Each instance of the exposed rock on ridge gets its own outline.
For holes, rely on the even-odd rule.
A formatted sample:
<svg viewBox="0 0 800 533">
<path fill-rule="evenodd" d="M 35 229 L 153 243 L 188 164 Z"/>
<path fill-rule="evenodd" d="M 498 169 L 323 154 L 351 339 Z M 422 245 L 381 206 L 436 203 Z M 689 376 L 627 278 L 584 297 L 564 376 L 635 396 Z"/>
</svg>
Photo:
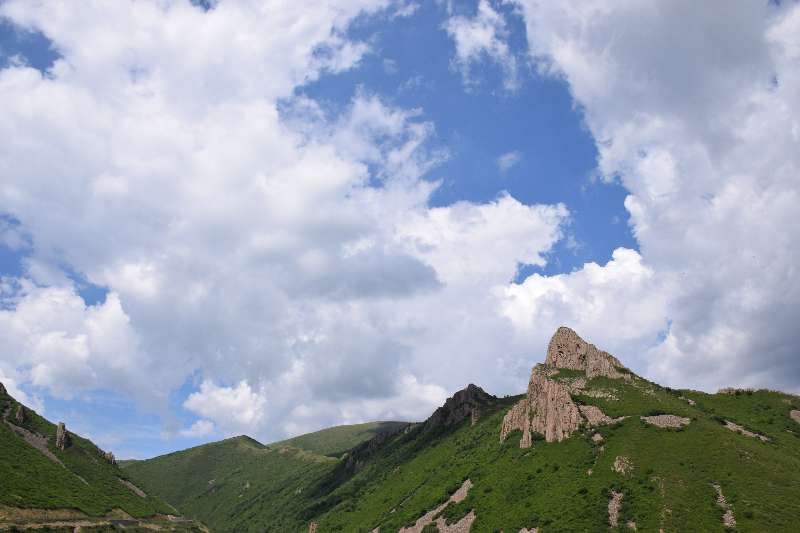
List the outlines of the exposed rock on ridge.
<svg viewBox="0 0 800 533">
<path fill-rule="evenodd" d="M 519 447 L 526 448 L 531 446 L 533 433 L 539 433 L 549 442 L 560 441 L 570 436 L 580 425 L 583 419 L 577 406 L 572 400 L 568 389 L 563 385 L 548 378 L 546 374 L 546 370 L 540 365 L 534 368 L 529 382 L 527 398 L 520 401 L 508 412 L 504 418 L 501 430 L 501 441 L 505 440 L 508 434 L 517 429 L 521 430 L 523 434 Z"/>
<path fill-rule="evenodd" d="M 63 422 L 59 422 L 57 427 L 56 438 L 56 447 L 63 451 L 70 443 L 70 439 L 69 434 Z"/>
<path fill-rule="evenodd" d="M 480 408 L 495 401 L 496 397 L 487 393 L 481 388 L 473 384 L 469 384 L 463 389 L 457 392 L 451 397 L 447 399 L 444 405 L 436 409 L 425 423 L 427 429 L 431 429 L 442 426 L 448 427 L 459 423 L 469 417 L 473 426 L 479 418 Z"/>
<path fill-rule="evenodd" d="M 615 378 L 623 377 L 619 370 L 624 367 L 620 361 L 608 353 L 597 349 L 594 345 L 586 342 L 572 329 L 563 326 L 558 328 L 549 343 L 545 365 L 553 367 L 585 371 L 588 378 L 603 376 Z"/>
<path fill-rule="evenodd" d="M 526 448 L 532 445 L 534 433 L 541 434 L 547 442 L 563 441 L 576 431 L 584 421 L 591 426 L 613 423 L 620 420 L 608 418 L 598 407 L 576 405 L 570 394 L 572 388 L 569 382 L 560 382 L 550 378 L 558 373 L 558 368 L 586 371 L 587 377 L 602 376 L 620 378 L 624 376 L 618 369 L 624 368 L 616 358 L 581 339 L 572 329 L 560 327 L 550 341 L 545 364 L 535 365 L 528 386 L 527 397 L 519 402 L 505 415 L 501 429 L 501 443 L 514 429 L 523 431 L 519 447 Z"/>
</svg>

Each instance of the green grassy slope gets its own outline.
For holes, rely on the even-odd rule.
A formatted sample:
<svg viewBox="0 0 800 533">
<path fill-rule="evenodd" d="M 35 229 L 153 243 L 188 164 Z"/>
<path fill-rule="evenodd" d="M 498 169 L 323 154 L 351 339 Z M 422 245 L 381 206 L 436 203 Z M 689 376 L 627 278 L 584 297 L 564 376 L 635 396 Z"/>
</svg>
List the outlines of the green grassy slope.
<svg viewBox="0 0 800 533">
<path fill-rule="evenodd" d="M 338 458 L 346 451 L 382 432 L 390 431 L 408 424 L 404 422 L 380 421 L 353 425 L 344 425 L 328 428 L 282 441 L 276 444 L 292 446 L 319 454 Z"/>
<path fill-rule="evenodd" d="M 185 514 L 201 520 L 215 530 L 228 531 L 292 531 L 299 527 L 298 517 L 303 511 L 302 492 L 315 480 L 320 478 L 335 465 L 336 459 L 281 444 L 265 446 L 247 437 L 237 437 L 146 460 L 128 464 L 126 470 L 145 490 L 149 490 L 176 506 Z"/>
<path fill-rule="evenodd" d="M 62 462 L 64 467 L 47 458 L 42 452 L 28 444 L 4 422 L 0 420 L 0 504 L 11 507 L 37 509 L 74 509 L 92 516 L 102 516 L 115 509 L 121 509 L 135 517 L 145 517 L 160 513 L 176 513 L 168 505 L 150 496 L 142 498 L 118 481 L 130 478 L 124 471 L 104 459 L 103 452 L 91 442 L 71 433 L 71 445 L 62 451 L 55 447 L 56 426 L 46 420 L 31 410 L 26 409 L 26 421 L 20 425 L 28 430 L 48 438 L 47 448 Z M 0 392 L 0 415 L 9 411 L 12 420 L 18 405 L 13 398 Z"/>
<path fill-rule="evenodd" d="M 320 532 L 397 531 L 447 499 L 468 478 L 474 483 L 465 501 L 448 506 L 441 514 L 452 524 L 473 509 L 477 517 L 471 531 L 517 531 L 538 526 L 542 532 L 571 531 L 609 531 L 608 504 L 612 490 L 623 493 L 618 530 L 627 530 L 627 521 L 635 522 L 639 531 L 723 531 L 723 509 L 717 505 L 714 484 L 719 484 L 735 516 L 738 531 L 795 531 L 800 509 L 800 425 L 788 418 L 790 409 L 800 409 L 799 397 L 765 391 L 730 395 L 668 390 L 637 377 L 630 381 L 596 378 L 589 380 L 585 392 L 573 396 L 577 402 L 600 407 L 609 417 L 628 416 L 616 425 L 583 429 L 559 444 L 536 440 L 531 449 L 519 449 L 519 431 L 500 443 L 500 427 L 504 415 L 520 397 L 498 399 L 481 406 L 481 417 L 473 427 L 468 418 L 455 426 L 431 428 L 421 423 L 376 441 L 367 454 L 336 460 L 278 445 L 267 447 L 241 437 L 130 465 L 131 476 L 190 515 L 201 518 L 222 531 L 306 531 L 310 521 L 318 522 Z M 638 417 L 666 413 L 690 418 L 690 424 L 680 429 L 663 429 L 646 424 Z M 726 419 L 771 439 L 767 442 L 735 433 L 724 427 Z M 618 456 L 627 457 L 634 468 L 625 476 L 611 468 Z M 581 377 L 581 372 L 563 371 L 557 379 Z M 591 439 L 596 432 L 605 438 L 600 444 Z"/>
<path fill-rule="evenodd" d="M 713 483 L 719 483 L 736 516 L 738 531 L 796 531 L 796 521 L 800 511 L 800 426 L 793 428 L 787 412 L 800 404 L 799 398 L 765 391 L 737 397 L 683 392 L 697 401 L 696 407 L 679 398 L 680 392 L 666 390 L 638 378 L 633 383 L 597 377 L 589 382 L 589 388 L 611 391 L 618 400 L 579 396 L 581 402 L 600 406 L 609 416 L 630 416 L 616 425 L 597 429 L 606 439 L 601 445 L 591 442 L 592 430 L 585 430 L 560 443 L 536 442 L 532 449 L 519 449 L 519 432 L 500 443 L 500 422 L 510 403 L 500 405 L 471 428 L 466 422 L 454 433 L 422 443 L 400 437 L 378 458 L 345 483 L 317 499 L 310 509 L 321 531 L 368 531 L 375 527 L 391 532 L 411 523 L 445 499 L 468 477 L 475 484 L 464 502 L 447 508 L 444 513 L 454 522 L 474 508 L 477 518 L 472 531 L 511 531 L 539 526 L 543 531 L 603 531 L 609 529 L 607 508 L 610 490 L 624 493 L 619 530 L 629 521 L 635 521 L 639 531 L 723 531 L 722 510 L 717 504 Z M 679 430 L 653 427 L 642 422 L 638 416 L 665 412 L 690 417 L 692 423 Z M 729 419 L 770 436 L 767 443 L 729 431 L 718 422 L 719 418 Z M 634 468 L 626 477 L 611 469 L 617 455 L 628 457 Z"/>
</svg>

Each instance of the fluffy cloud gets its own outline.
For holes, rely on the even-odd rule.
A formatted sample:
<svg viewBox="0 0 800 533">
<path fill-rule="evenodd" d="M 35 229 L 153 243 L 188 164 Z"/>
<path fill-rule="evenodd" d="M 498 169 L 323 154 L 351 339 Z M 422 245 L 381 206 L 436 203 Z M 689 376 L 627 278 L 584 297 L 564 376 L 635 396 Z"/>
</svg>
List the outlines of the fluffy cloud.
<svg viewBox="0 0 800 533">
<path fill-rule="evenodd" d="M 543 264 L 569 214 L 564 206 L 528 206 L 505 194 L 486 204 L 460 203 L 430 210 L 427 200 L 438 185 L 422 177 L 448 154 L 434 143 L 435 130 L 420 110 L 394 108 L 364 90 L 355 94 L 349 107 L 335 114 L 295 90 L 326 72 L 354 66 L 366 48 L 344 36 L 352 18 L 386 7 L 384 2 L 332 2 L 309 10 L 296 3 L 220 2 L 207 12 L 184 1 L 90 2 L 75 10 L 57 2 L 12 1 L 0 5 L 0 13 L 16 24 L 43 31 L 62 56 L 45 75 L 20 63 L 0 71 L 0 135 L 9 140 L 0 147 L 4 178 L 0 188 L 0 210 L 18 221 L 29 249 L 24 278 L 11 280 L 0 317 L 0 335 L 12 356 L 4 357 L 0 369 L 19 384 L 67 397 L 81 391 L 111 388 L 149 407 L 167 410 L 170 395 L 198 375 L 201 384 L 182 405 L 199 419 L 181 433 L 185 436 L 245 432 L 267 440 L 327 424 L 379 418 L 423 418 L 446 396 L 497 365 L 497 353 L 518 355 L 524 348 L 514 344 L 510 322 L 499 314 L 498 288 L 511 282 L 520 263 Z M 64 268 L 110 290 L 105 302 L 87 307 Z M 508 385 L 506 377 L 481 383 L 493 391 Z M 525 381 L 513 373 L 514 386 Z"/>
<path fill-rule="evenodd" d="M 258 430 L 265 415 L 265 409 L 267 401 L 262 391 L 254 391 L 247 382 L 243 381 L 232 387 L 221 387 L 207 380 L 202 382 L 200 390 L 189 395 L 183 404 L 185 408 L 201 416 L 206 420 L 198 420 L 189 430 L 196 434 L 200 431 L 210 432 L 214 428 L 207 419 L 211 419 L 217 422 L 221 429 L 228 434 Z"/>
<path fill-rule="evenodd" d="M 800 8 L 797 4 L 741 3 L 719 12 L 720 5 L 689 2 L 597 2 L 580 6 L 519 0 L 525 18 L 530 49 L 542 72 L 565 79 L 598 145 L 600 174 L 604 180 L 618 180 L 631 192 L 624 203 L 631 215 L 631 226 L 641 248 L 641 263 L 654 277 L 647 291 L 625 294 L 591 281 L 592 273 L 571 275 L 557 291 L 559 301 L 571 298 L 575 291 L 599 290 L 588 308 L 605 308 L 618 298 L 653 301 L 635 323 L 655 333 L 661 327 L 649 317 L 664 304 L 669 322 L 660 343 L 630 347 L 626 355 L 638 361 L 651 377 L 673 384 L 712 388 L 725 383 L 798 389 L 800 362 L 796 355 L 799 290 L 796 265 L 800 252 L 800 220 L 797 211 L 800 140 L 797 118 L 800 113 Z M 536 278 L 527 282 L 531 308 L 538 308 L 543 294 L 553 291 L 554 280 Z M 636 315 L 609 315 L 605 326 L 619 335 Z M 619 267 L 617 254 L 606 268 L 610 273 Z"/>
<path fill-rule="evenodd" d="M 480 0 L 476 15 L 472 17 L 456 15 L 450 17 L 443 27 L 454 41 L 455 49 L 454 66 L 462 73 L 464 81 L 469 85 L 475 83 L 471 73 L 473 65 L 487 59 L 498 64 L 503 71 L 505 88 L 512 91 L 517 89 L 520 84 L 517 60 L 508 43 L 508 29 L 503 15 L 494 9 L 488 0 Z"/>
</svg>

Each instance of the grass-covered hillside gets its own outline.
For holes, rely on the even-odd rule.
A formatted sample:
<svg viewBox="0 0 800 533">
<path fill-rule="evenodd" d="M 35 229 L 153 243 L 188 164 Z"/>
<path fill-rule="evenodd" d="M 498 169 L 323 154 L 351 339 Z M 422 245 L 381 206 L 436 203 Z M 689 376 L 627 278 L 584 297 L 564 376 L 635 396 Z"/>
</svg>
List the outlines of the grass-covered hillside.
<svg viewBox="0 0 800 533">
<path fill-rule="evenodd" d="M 116 464 L 91 442 L 72 433 L 68 433 L 68 441 L 62 450 L 56 444 L 57 427 L 33 411 L 19 404 L 0 386 L 0 495 L 0 528 L 46 523 L 50 517 L 62 521 L 79 520 L 86 524 L 85 530 L 91 530 L 91 523 L 102 529 L 109 519 L 121 520 L 135 529 L 138 519 L 151 518 L 150 522 L 164 521 L 167 514 L 177 514 L 176 510 L 157 498 L 142 492 Z M 190 529 L 195 526 L 184 524 L 178 525 L 165 522 L 167 528 Z"/>
<path fill-rule="evenodd" d="M 800 409 L 800 398 L 768 391 L 713 395 L 665 389 L 638 377 L 630 380 L 595 377 L 572 397 L 577 403 L 597 406 L 609 417 L 628 417 L 616 423 L 592 428 L 584 427 L 563 442 L 545 442 L 537 436 L 531 449 L 519 448 L 519 430 L 500 442 L 500 428 L 505 413 L 520 397 L 498 399 L 483 406 L 474 426 L 468 417 L 453 426 L 427 430 L 421 423 L 384 441 L 358 468 L 342 475 L 345 460 L 337 461 L 286 449 L 263 447 L 241 438 L 174 454 L 175 459 L 192 452 L 206 458 L 190 460 L 181 471 L 168 467 L 171 455 L 131 466 L 131 475 L 154 490 L 179 491 L 179 486 L 196 486 L 198 491 L 179 501 L 162 491 L 164 497 L 192 516 L 206 517 L 216 508 L 226 508 L 228 519 L 207 520 L 223 531 L 306 531 L 310 522 L 317 522 L 319 532 L 394 531 L 412 524 L 445 501 L 468 479 L 472 485 L 463 501 L 445 506 L 436 517 L 451 524 L 474 512 L 472 531 L 515 531 L 538 527 L 540 532 L 571 531 L 606 531 L 610 529 L 609 502 L 620 494 L 615 529 L 647 531 L 724 531 L 726 513 L 735 520 L 735 531 L 795 531 L 800 508 L 800 425 L 789 417 L 790 410 Z M 639 418 L 667 413 L 688 419 L 689 424 L 678 428 L 660 428 Z M 240 448 L 250 450 L 250 459 L 238 459 L 220 472 L 218 456 L 227 455 Z M 553 379 L 577 380 L 585 375 L 567 369 Z M 727 428 L 730 421 L 754 436 Z M 143 467 L 150 465 L 151 477 L 145 477 Z M 434 522 L 424 531 L 438 531 Z"/>
<path fill-rule="evenodd" d="M 319 454 L 338 458 L 345 452 L 361 443 L 370 439 L 381 433 L 389 432 L 407 425 L 409 423 L 403 422 L 380 421 L 351 425 L 341 425 L 302 435 L 280 442 L 275 444 L 291 446 Z"/>
<path fill-rule="evenodd" d="M 616 528 L 626 531 L 629 523 L 641 531 L 724 531 L 723 517 L 730 509 L 737 531 L 796 531 L 800 505 L 800 426 L 789 417 L 790 410 L 800 408 L 800 398 L 767 391 L 736 395 L 711 395 L 666 390 L 639 378 L 630 381 L 592 378 L 577 399 L 582 403 L 600 406 L 610 417 L 628 416 L 617 424 L 582 430 L 562 442 L 536 441 L 531 449 L 519 449 L 519 431 L 500 443 L 500 424 L 510 402 L 500 402 L 473 427 L 465 421 L 455 432 L 425 441 L 400 437 L 353 477 L 327 494 L 318 494 L 310 509 L 320 531 L 394 531 L 411 524 L 448 497 L 468 478 L 473 484 L 466 499 L 441 511 L 450 524 L 475 511 L 474 531 L 510 531 L 538 527 L 540 531 L 604 531 L 609 529 L 609 502 L 614 491 L 622 495 Z M 670 413 L 690 419 L 681 429 L 661 428 L 643 422 L 639 416 Z M 728 420 L 770 440 L 765 441 L 733 431 L 722 425 Z M 716 486 L 722 491 L 726 504 L 719 504 Z M 624 474 L 613 469 L 621 457 Z"/>
<path fill-rule="evenodd" d="M 242 437 L 130 465 L 129 471 L 136 481 L 192 516 L 200 518 L 221 531 L 272 531 L 454 533 L 499 531 L 522 533 L 625 531 L 683 532 L 692 531 L 795 532 L 800 511 L 800 397 L 777 392 L 732 390 L 714 394 L 667 389 L 632 374 L 617 359 L 586 342 L 569 328 L 559 328 L 549 344 L 545 363 L 534 367 L 526 395 L 497 399 L 472 384 L 449 399 L 424 422 L 391 428 L 357 445 L 337 459 L 280 444 L 266 447 Z"/>
<path fill-rule="evenodd" d="M 236 437 L 147 460 L 127 464 L 126 470 L 140 485 L 174 505 L 187 515 L 199 519 L 216 531 L 294 531 L 300 526 L 297 517 L 304 511 L 304 490 L 316 480 L 322 477 L 335 466 L 337 459 L 282 444 L 265 446 L 248 437 Z"/>
</svg>

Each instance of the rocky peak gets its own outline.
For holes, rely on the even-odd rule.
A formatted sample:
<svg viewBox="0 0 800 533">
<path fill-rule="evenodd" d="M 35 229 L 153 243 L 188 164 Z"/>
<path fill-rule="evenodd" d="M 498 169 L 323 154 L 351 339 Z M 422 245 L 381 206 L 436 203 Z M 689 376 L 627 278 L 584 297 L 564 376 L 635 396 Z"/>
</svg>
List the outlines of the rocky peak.
<svg viewBox="0 0 800 533">
<path fill-rule="evenodd" d="M 587 377 L 603 376 L 618 378 L 623 375 L 618 370 L 624 368 L 620 361 L 608 353 L 598 349 L 592 344 L 586 342 L 572 329 L 561 326 L 555 333 L 551 339 L 548 347 L 545 365 L 559 368 L 579 370 L 586 372 Z"/>
<path fill-rule="evenodd" d="M 69 446 L 70 442 L 69 432 L 67 431 L 64 422 L 59 422 L 57 427 L 56 438 L 56 447 L 60 450 L 65 450 L 65 448 Z"/>
<path fill-rule="evenodd" d="M 597 409 L 583 413 L 577 404 L 572 400 L 571 391 L 566 381 L 562 382 L 551 378 L 558 373 L 558 368 L 585 371 L 587 378 L 602 376 L 617 378 L 625 376 L 619 370 L 624 368 L 616 358 L 581 339 L 573 330 L 561 326 L 553 336 L 549 344 L 545 364 L 536 365 L 531 374 L 526 397 L 509 410 L 504 418 L 501 429 L 501 442 L 514 430 L 522 431 L 520 447 L 526 448 L 532 445 L 534 434 L 539 434 L 548 442 L 565 440 L 585 422 L 590 425 L 606 421 L 606 417 Z"/>
<path fill-rule="evenodd" d="M 452 426 L 459 423 L 463 420 L 470 418 L 472 425 L 476 423 L 479 416 L 481 406 L 489 404 L 496 400 L 496 397 L 487 393 L 481 388 L 473 384 L 469 384 L 468 386 L 457 392 L 451 397 L 447 399 L 443 406 L 436 409 L 426 422 L 426 427 L 431 428 Z"/>
</svg>

